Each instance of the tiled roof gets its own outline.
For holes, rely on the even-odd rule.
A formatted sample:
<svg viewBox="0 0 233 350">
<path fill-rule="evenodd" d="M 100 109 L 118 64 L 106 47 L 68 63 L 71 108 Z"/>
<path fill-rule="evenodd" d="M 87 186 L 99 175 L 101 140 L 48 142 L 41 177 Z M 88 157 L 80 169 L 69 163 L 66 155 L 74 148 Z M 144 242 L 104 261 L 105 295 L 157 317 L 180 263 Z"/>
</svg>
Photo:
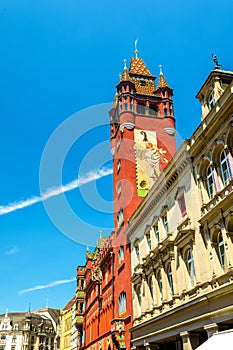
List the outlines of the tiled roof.
<svg viewBox="0 0 233 350">
<path fill-rule="evenodd" d="M 131 61 L 130 66 L 129 73 L 133 74 L 147 76 L 151 76 L 152 78 L 152 75 L 146 66 L 144 62 L 141 58 L 132 58 Z"/>
<path fill-rule="evenodd" d="M 162 88 L 169 87 L 169 86 L 163 74 L 164 73 L 160 73 L 159 81 L 158 84 L 158 88 Z"/>
<path fill-rule="evenodd" d="M 123 73 L 122 73 L 120 81 L 122 82 L 123 81 L 130 81 L 131 80 L 129 74 L 128 69 L 126 68 L 124 68 Z"/>
</svg>

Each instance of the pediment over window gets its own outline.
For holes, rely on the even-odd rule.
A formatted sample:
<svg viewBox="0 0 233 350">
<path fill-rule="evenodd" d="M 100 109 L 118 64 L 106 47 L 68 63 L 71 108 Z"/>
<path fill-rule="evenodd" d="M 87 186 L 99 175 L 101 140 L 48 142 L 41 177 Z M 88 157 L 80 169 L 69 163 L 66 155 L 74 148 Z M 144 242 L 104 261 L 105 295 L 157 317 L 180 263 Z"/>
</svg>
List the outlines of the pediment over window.
<svg viewBox="0 0 233 350">
<path fill-rule="evenodd" d="M 182 247 L 187 244 L 191 241 L 195 242 L 195 231 L 191 224 L 191 221 L 189 217 L 188 217 L 183 220 L 180 223 L 177 228 L 177 235 L 174 241 L 174 245 L 181 247 Z"/>
<path fill-rule="evenodd" d="M 186 245 L 190 243 L 191 242 L 195 242 L 195 230 L 193 229 L 189 229 L 185 230 L 179 231 L 175 239 L 174 244 L 174 245 L 179 247 L 182 248 Z"/>
</svg>

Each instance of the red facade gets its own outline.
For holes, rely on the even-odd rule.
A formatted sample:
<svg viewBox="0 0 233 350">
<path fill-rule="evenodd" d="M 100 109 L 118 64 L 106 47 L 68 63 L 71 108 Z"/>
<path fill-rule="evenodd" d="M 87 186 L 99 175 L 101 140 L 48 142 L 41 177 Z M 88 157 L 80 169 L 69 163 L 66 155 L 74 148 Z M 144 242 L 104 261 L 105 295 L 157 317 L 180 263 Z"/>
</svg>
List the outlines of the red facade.
<svg viewBox="0 0 233 350">
<path fill-rule="evenodd" d="M 129 219 L 143 200 L 151 186 L 175 153 L 175 120 L 173 112 L 172 90 L 168 85 L 161 71 L 157 87 L 155 83 L 155 77 L 150 73 L 143 60 L 136 57 L 131 60 L 129 71 L 125 66 L 117 89 L 117 93 L 110 113 L 111 139 L 111 147 L 113 155 L 114 195 L 114 231 L 108 239 L 101 238 L 94 253 L 87 253 L 85 281 L 85 294 L 86 306 L 84 316 L 85 342 L 85 349 L 130 349 L 130 329 L 132 325 L 132 297 L 130 248 L 124 233 L 129 223 Z"/>
</svg>

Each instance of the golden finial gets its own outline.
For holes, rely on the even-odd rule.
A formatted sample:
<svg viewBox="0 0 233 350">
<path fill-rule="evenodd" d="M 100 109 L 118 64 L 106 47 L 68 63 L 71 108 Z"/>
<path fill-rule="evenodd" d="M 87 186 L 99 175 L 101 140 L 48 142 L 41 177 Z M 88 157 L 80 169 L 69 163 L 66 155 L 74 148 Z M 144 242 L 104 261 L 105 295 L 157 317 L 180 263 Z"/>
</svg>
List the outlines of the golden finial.
<svg viewBox="0 0 233 350">
<path fill-rule="evenodd" d="M 101 239 L 102 237 L 102 229 L 99 230 L 100 236 Z"/>
<path fill-rule="evenodd" d="M 135 41 L 135 55 L 137 59 L 138 57 L 138 51 L 137 47 L 138 41 L 138 37 Z"/>
<path fill-rule="evenodd" d="M 128 60 L 124 59 L 124 69 L 127 69 L 126 63 L 128 62 L 126 61 Z"/>
</svg>

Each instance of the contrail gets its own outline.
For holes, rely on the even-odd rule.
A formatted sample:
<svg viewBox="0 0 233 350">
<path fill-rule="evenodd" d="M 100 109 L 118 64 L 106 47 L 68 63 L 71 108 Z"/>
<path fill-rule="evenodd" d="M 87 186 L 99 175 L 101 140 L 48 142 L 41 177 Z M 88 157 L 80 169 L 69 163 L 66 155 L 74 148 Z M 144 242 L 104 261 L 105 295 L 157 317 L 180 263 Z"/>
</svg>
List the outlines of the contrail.
<svg viewBox="0 0 233 350">
<path fill-rule="evenodd" d="M 26 289 L 19 291 L 18 294 L 23 294 L 38 290 L 44 289 L 60 285 L 70 283 L 76 280 L 76 278 L 74 277 L 70 279 L 60 280 L 54 281 L 49 283 L 45 285 L 40 285 L 36 286 Z"/>
<path fill-rule="evenodd" d="M 93 181 L 109 175 L 113 173 L 113 170 L 109 168 L 101 168 L 103 169 L 88 172 L 86 175 L 82 176 L 75 180 L 74 180 L 67 184 L 62 186 L 50 188 L 45 192 L 40 195 L 42 196 L 36 196 L 20 201 L 11 203 L 5 206 L 0 206 L 0 216 L 7 214 L 14 211 L 28 207 L 32 205 L 46 200 L 52 197 L 54 197 L 66 192 L 76 189 L 83 185 Z"/>
</svg>

